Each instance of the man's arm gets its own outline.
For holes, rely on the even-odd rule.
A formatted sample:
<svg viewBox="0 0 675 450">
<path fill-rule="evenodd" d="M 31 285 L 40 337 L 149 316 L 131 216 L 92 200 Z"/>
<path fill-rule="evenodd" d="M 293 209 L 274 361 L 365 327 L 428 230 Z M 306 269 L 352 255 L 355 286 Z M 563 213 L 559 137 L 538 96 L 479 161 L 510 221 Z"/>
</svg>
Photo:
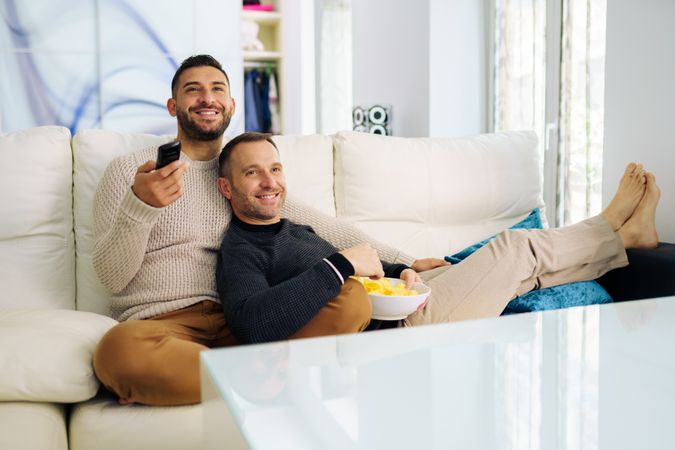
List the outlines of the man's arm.
<svg viewBox="0 0 675 450">
<path fill-rule="evenodd" d="M 403 271 L 410 268 L 406 264 L 394 264 L 388 263 L 385 261 L 381 261 L 385 277 L 394 278 L 400 278 Z"/>
<path fill-rule="evenodd" d="M 342 282 L 332 266 L 323 260 L 298 275 L 272 287 L 268 284 L 264 269 L 266 262 L 249 247 L 243 244 L 228 246 L 224 245 L 219 255 L 217 273 L 217 285 L 228 325 L 237 338 L 246 343 L 256 343 L 283 340 L 287 339 L 310 321 L 330 300 L 338 295 L 342 286 Z"/>
<path fill-rule="evenodd" d="M 94 241 L 93 264 L 99 278 L 114 294 L 124 289 L 139 271 L 145 257 L 150 233 L 164 207 L 176 201 L 183 193 L 183 175 L 189 166 L 181 161 L 176 161 L 158 170 L 154 170 L 156 162 L 148 161 L 139 167 L 135 167 L 132 157 L 117 159 L 110 163 L 104 174 L 96 192 L 94 200 Z"/>
<path fill-rule="evenodd" d="M 114 293 L 122 291 L 138 272 L 144 259 L 150 232 L 162 209 L 149 206 L 137 198 L 131 188 L 136 168 L 129 158 L 115 160 L 107 167 L 94 196 L 94 237 L 93 266 L 101 282 Z"/>
<path fill-rule="evenodd" d="M 414 263 L 415 258 L 378 241 L 347 222 L 327 215 L 297 200 L 288 198 L 281 211 L 281 215 L 295 223 L 309 225 L 321 237 L 338 249 L 343 249 L 353 247 L 365 242 L 369 243 L 376 249 L 381 260 L 391 263 L 402 263 L 410 266 Z"/>
</svg>

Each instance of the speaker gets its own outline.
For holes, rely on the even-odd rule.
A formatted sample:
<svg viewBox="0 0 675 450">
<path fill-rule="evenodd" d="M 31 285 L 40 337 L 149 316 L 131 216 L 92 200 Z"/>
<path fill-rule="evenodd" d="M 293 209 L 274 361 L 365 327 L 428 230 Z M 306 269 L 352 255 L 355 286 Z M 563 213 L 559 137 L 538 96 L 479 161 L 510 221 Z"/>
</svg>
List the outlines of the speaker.
<svg viewBox="0 0 675 450">
<path fill-rule="evenodd" d="M 375 125 L 371 125 L 368 131 L 372 134 L 387 135 L 391 134 L 390 133 L 388 129 L 385 126 L 376 124 Z"/>
<path fill-rule="evenodd" d="M 370 123 L 380 125 L 384 125 L 388 124 L 388 112 L 386 108 L 382 106 L 378 105 L 373 105 L 375 106 L 370 107 L 368 111 L 368 118 Z"/>
<path fill-rule="evenodd" d="M 372 105 L 361 105 L 354 107 L 352 111 L 353 127 L 354 131 L 364 132 L 381 135 L 391 135 L 391 105 L 374 104 Z"/>
<path fill-rule="evenodd" d="M 358 126 L 365 126 L 366 124 L 367 116 L 366 118 L 366 113 L 363 108 L 359 107 L 355 107 L 353 110 L 352 114 L 353 120 L 353 125 L 355 129 Z"/>
</svg>

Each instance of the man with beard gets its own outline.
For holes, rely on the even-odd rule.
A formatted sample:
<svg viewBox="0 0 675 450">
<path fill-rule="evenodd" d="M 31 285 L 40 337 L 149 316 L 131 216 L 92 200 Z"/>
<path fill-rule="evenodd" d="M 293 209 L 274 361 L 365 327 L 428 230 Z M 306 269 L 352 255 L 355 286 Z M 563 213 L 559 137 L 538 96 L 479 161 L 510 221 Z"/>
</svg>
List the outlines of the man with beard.
<svg viewBox="0 0 675 450">
<path fill-rule="evenodd" d="M 167 102 L 168 113 L 177 119 L 177 138 L 182 144 L 181 159 L 155 171 L 156 147 L 151 147 L 114 159 L 107 168 L 98 187 L 94 202 L 94 267 L 102 283 L 112 291 L 111 314 L 121 323 L 110 330 L 101 340 L 94 355 L 94 368 L 98 377 L 107 388 L 118 395 L 122 404 L 137 402 L 154 405 L 173 405 L 198 403 L 200 399 L 199 352 L 207 348 L 237 344 L 226 324 L 216 287 L 215 274 L 216 260 L 221 238 L 229 223 L 231 214 L 229 204 L 217 191 L 218 159 L 223 143 L 223 135 L 235 110 L 235 101 L 230 95 L 229 79 L 217 60 L 207 55 L 198 55 L 185 59 L 172 79 L 172 96 Z M 367 241 L 374 242 L 353 227 L 288 200 L 280 213 L 294 222 L 309 225 L 335 248 L 350 248 Z M 387 246 L 373 243 L 381 259 L 393 263 L 413 263 L 412 259 Z M 412 267 L 419 271 L 445 264 L 440 259 L 414 261 Z"/>
</svg>

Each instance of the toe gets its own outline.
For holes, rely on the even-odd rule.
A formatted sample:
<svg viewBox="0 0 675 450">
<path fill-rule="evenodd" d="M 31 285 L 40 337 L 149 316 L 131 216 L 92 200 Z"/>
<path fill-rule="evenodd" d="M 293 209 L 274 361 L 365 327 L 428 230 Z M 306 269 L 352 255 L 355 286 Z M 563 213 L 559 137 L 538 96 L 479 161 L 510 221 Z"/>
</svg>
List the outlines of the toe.
<svg viewBox="0 0 675 450">
<path fill-rule="evenodd" d="M 637 165 L 636 163 L 632 162 L 627 165 L 624 173 L 627 175 L 632 175 L 634 172 Z"/>
<path fill-rule="evenodd" d="M 656 183 L 655 177 L 653 173 L 647 172 L 646 176 L 647 178 L 647 192 L 649 192 L 652 198 L 657 202 L 660 197 L 661 192 L 659 187 Z"/>
</svg>

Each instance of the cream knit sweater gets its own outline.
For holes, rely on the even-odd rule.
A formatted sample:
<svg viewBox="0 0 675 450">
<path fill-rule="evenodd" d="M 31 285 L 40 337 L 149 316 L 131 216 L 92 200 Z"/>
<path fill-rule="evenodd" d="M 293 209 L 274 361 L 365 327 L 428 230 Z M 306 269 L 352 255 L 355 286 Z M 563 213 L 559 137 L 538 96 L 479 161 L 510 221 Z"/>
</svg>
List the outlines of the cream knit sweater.
<svg viewBox="0 0 675 450">
<path fill-rule="evenodd" d="M 216 259 L 223 234 L 229 223 L 231 213 L 229 203 L 218 191 L 216 185 L 218 160 L 193 161 L 181 153 L 181 159 L 191 164 L 184 177 L 184 195 L 167 207 L 154 209 L 137 198 L 131 189 L 138 166 L 156 157 L 156 147 L 151 147 L 115 159 L 107 168 L 98 187 L 94 200 L 94 241 L 93 264 L 101 282 L 112 291 L 111 316 L 119 321 L 148 318 L 183 308 L 204 300 L 211 300 L 219 302 L 215 278 Z M 288 198 L 281 215 L 296 223 L 309 225 L 323 238 L 339 249 L 349 248 L 362 242 L 370 242 L 377 250 L 382 261 L 412 265 L 413 258 L 370 238 L 348 223 L 323 214 Z"/>
</svg>

